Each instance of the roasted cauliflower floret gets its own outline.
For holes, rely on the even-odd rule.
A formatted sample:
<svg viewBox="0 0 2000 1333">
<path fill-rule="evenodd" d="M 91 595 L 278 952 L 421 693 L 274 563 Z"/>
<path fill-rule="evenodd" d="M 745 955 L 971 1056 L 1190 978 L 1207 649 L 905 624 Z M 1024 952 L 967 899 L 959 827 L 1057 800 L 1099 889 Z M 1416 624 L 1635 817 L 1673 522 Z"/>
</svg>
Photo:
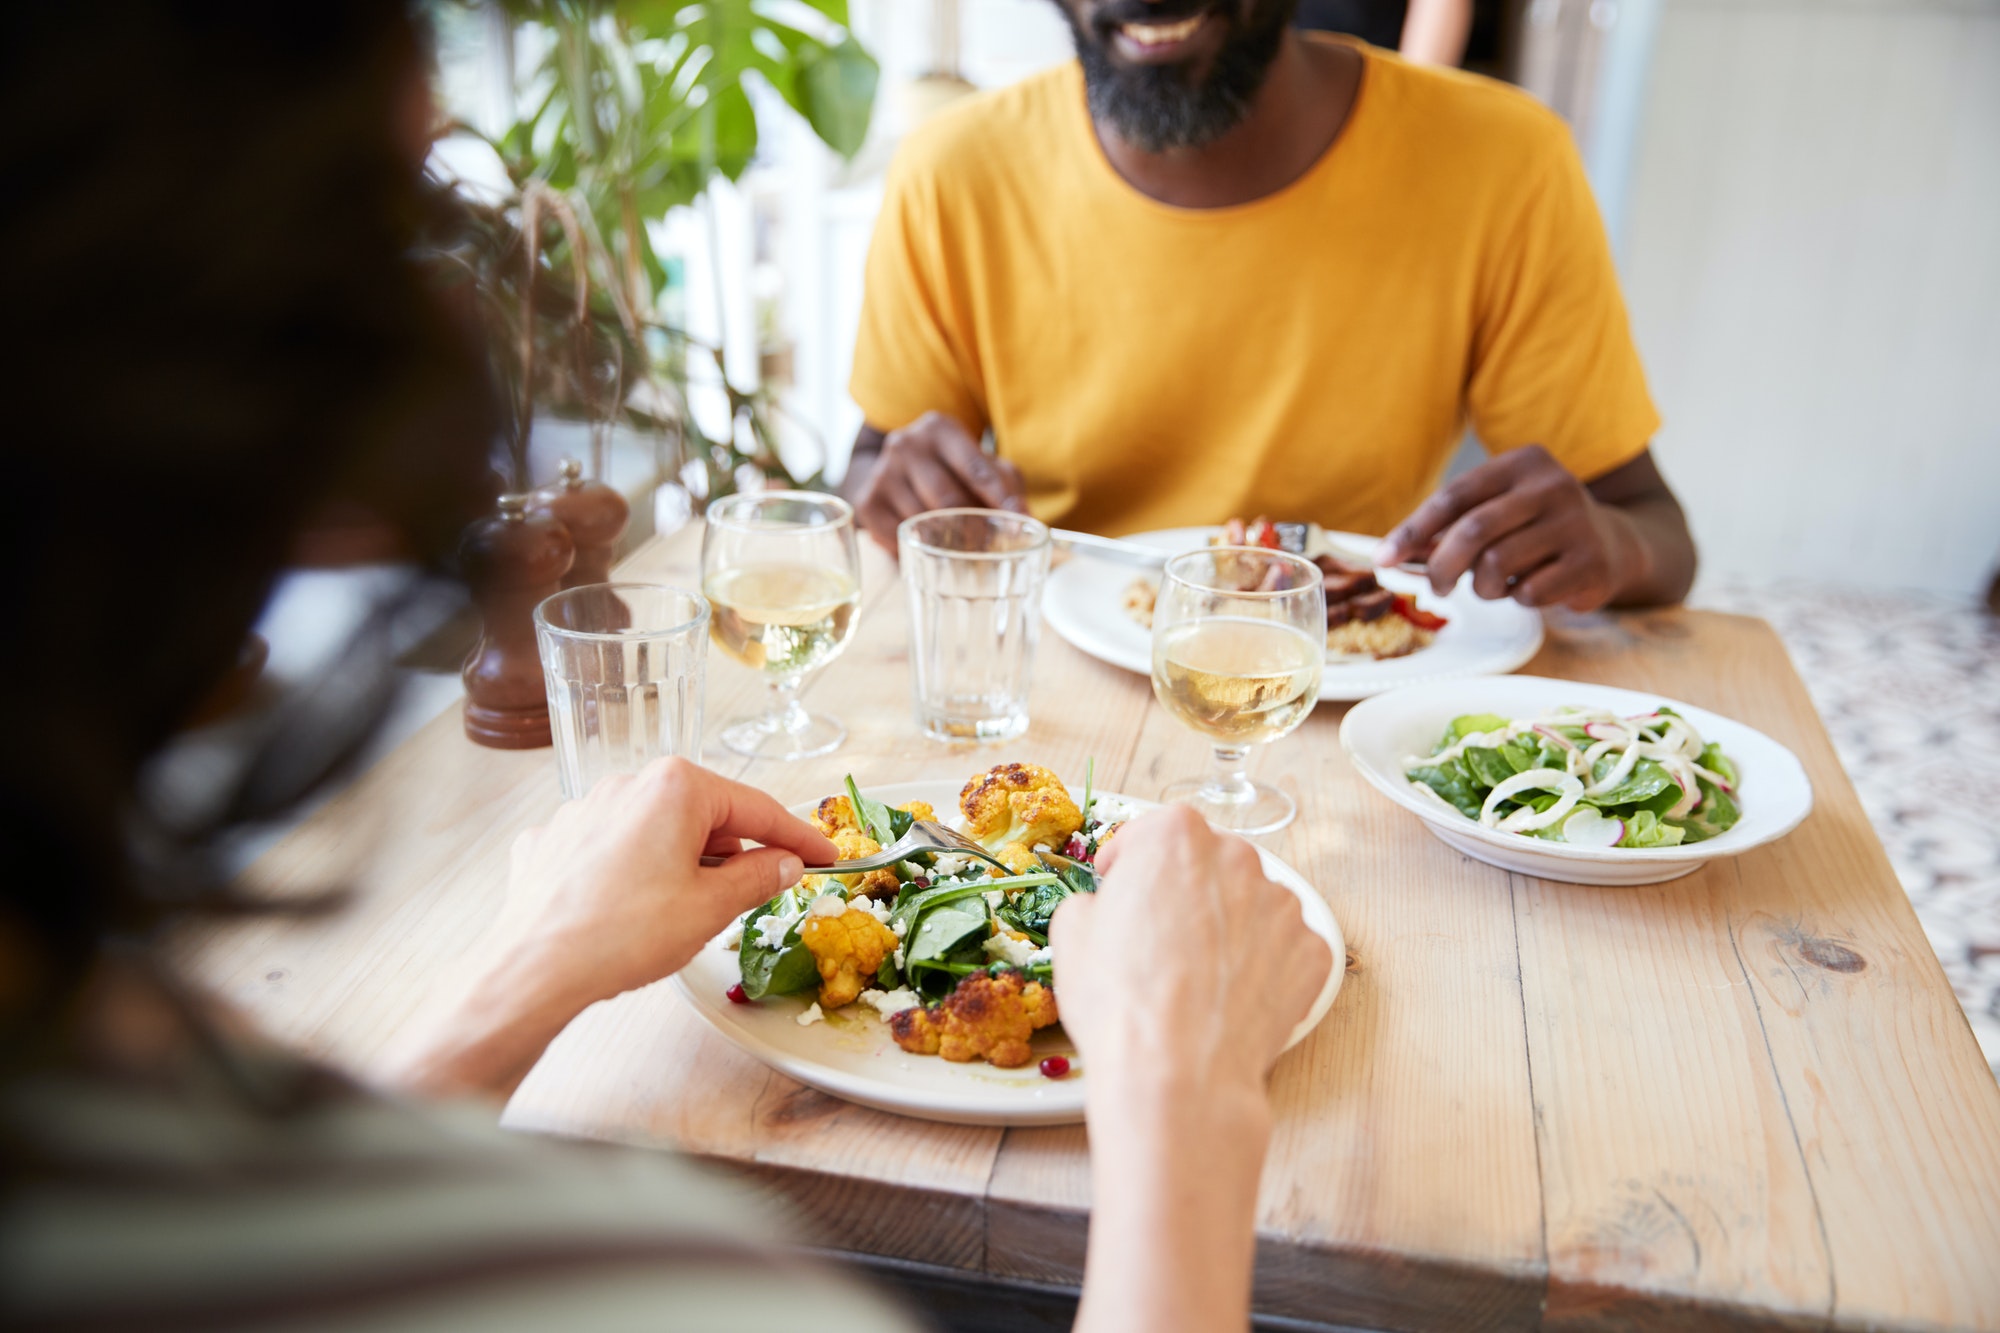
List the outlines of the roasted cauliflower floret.
<svg viewBox="0 0 2000 1333">
<path fill-rule="evenodd" d="M 839 915 L 810 913 L 801 931 L 802 940 L 813 955 L 822 983 L 818 1000 L 823 1010 L 832 1010 L 853 1002 L 863 990 L 873 986 L 882 963 L 898 945 L 894 933 L 865 910 L 849 907 Z"/>
<path fill-rule="evenodd" d="M 1027 981 L 1019 971 L 1005 971 L 996 977 L 983 972 L 966 977 L 946 1000 L 934 1005 L 903 1010 L 890 1019 L 891 1032 L 900 1047 L 915 1054 L 936 1054 L 949 1061 L 964 1062 L 984 1058 L 996 1067 L 1011 1068 L 1025 1065 L 1031 1058 L 1029 1039 L 1034 1031 L 1059 1021 L 1054 993 L 1038 982 Z"/>
<path fill-rule="evenodd" d="M 820 802 L 811 818 L 811 822 L 824 834 L 831 838 L 843 829 L 860 831 L 860 824 L 847 797 L 843 795 L 828 796 Z"/>
<path fill-rule="evenodd" d="M 908 813 L 916 820 L 935 820 L 936 816 L 934 808 L 928 802 L 913 800 L 895 808 L 903 812 Z"/>
<path fill-rule="evenodd" d="M 844 887 L 852 894 L 871 896 L 894 895 L 901 886 L 891 866 L 871 871 L 837 875 L 813 875 L 805 877 L 803 882 L 807 891 L 816 895 L 830 890 L 837 884 Z M 852 860 L 874 855 L 882 850 L 881 845 L 858 828 L 848 827 L 835 830 L 829 835 L 839 852 L 839 859 Z"/>
<path fill-rule="evenodd" d="M 1029 843 L 1015 840 L 999 850 L 994 855 L 1014 874 L 1032 873 L 1043 869 L 1043 865 Z M 997 867 L 990 867 L 989 874 L 994 877 L 1000 877 L 1004 872 Z"/>
<path fill-rule="evenodd" d="M 1015 763 L 1002 765 L 970 780 L 961 791 L 960 802 L 970 835 L 988 845 L 999 839 L 1031 848 L 1038 843 L 1059 849 L 1081 826 L 1082 816 L 1061 780 L 1053 772 L 1036 765 Z"/>
</svg>

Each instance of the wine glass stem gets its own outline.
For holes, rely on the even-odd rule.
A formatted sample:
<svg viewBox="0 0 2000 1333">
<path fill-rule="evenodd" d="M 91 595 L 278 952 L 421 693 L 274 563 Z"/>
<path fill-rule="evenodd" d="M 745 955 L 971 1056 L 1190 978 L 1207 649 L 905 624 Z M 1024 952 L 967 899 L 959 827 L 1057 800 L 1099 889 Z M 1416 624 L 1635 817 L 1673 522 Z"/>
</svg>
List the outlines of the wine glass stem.
<svg viewBox="0 0 2000 1333">
<path fill-rule="evenodd" d="M 1215 746 L 1209 777 L 1203 792 L 1204 798 L 1219 805 L 1234 805 L 1247 804 L 1256 800 L 1256 789 L 1247 775 L 1249 748 Z"/>
<path fill-rule="evenodd" d="M 771 706 L 769 716 L 777 728 L 785 733 L 796 734 L 806 731 L 811 719 L 797 697 L 802 680 L 801 676 L 794 675 L 769 680 Z"/>
</svg>

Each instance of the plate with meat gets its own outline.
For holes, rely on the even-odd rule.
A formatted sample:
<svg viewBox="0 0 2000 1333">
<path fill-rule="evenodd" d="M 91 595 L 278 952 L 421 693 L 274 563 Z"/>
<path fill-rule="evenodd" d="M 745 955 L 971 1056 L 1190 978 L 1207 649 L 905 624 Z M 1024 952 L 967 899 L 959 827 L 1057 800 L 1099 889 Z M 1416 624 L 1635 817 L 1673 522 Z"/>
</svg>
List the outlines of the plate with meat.
<svg viewBox="0 0 2000 1333">
<path fill-rule="evenodd" d="M 1512 602 L 1488 602 L 1477 597 L 1466 579 L 1446 597 L 1434 596 L 1422 575 L 1369 566 L 1379 539 L 1358 534 L 1324 531 L 1314 525 L 1255 520 L 1216 527 L 1168 529 L 1131 535 L 1126 540 L 1173 554 L 1219 544 L 1264 545 L 1305 555 L 1321 567 L 1328 608 L 1328 654 L 1320 698 L 1351 702 L 1412 683 L 1512 672 L 1532 658 L 1544 639 L 1540 614 Z M 1056 632 L 1083 652 L 1131 671 L 1150 675 L 1152 650 L 1150 618 L 1159 576 L 1134 574 L 1131 568 L 1078 556 L 1052 571 L 1044 596 L 1044 618 Z"/>
<path fill-rule="evenodd" d="M 1062 1029 L 1047 925 L 1065 896 L 1095 890 L 1094 858 L 1124 822 L 1153 804 L 1107 792 L 1072 788 L 1046 767 L 1010 762 L 963 782 L 925 781 L 846 790 L 793 808 L 832 837 L 845 859 L 861 859 L 898 839 L 916 819 L 938 819 L 977 841 L 978 854 L 923 853 L 867 875 L 811 876 L 746 915 L 711 942 L 673 980 L 681 995 L 718 1033 L 767 1066 L 822 1091 L 878 1109 L 953 1123 L 1013 1125 L 1081 1122 L 1087 1069 Z M 1326 902 L 1299 873 L 1260 847 L 1265 874 L 1298 896 L 1306 926 L 1326 940 L 1336 960 L 1345 956 L 1342 932 Z M 1344 975 L 1338 965 L 1290 1040 L 1302 1041 L 1330 1008 Z"/>
</svg>

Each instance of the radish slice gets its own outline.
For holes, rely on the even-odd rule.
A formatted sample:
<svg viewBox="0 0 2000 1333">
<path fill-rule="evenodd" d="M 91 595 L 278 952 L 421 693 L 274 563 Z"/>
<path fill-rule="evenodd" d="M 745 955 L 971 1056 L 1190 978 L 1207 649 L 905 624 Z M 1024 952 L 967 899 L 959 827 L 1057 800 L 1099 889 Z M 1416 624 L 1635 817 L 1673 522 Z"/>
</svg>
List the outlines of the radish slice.
<svg viewBox="0 0 2000 1333">
<path fill-rule="evenodd" d="M 1605 816 L 1594 807 L 1581 806 L 1568 816 L 1561 827 L 1563 840 L 1573 845 L 1589 847 L 1607 848 L 1616 846 L 1625 834 L 1624 820 Z"/>
<path fill-rule="evenodd" d="M 1553 728 L 1545 724 L 1536 724 L 1533 729 L 1537 733 L 1550 741 L 1557 746 L 1567 751 L 1574 751 L 1579 748 L 1574 742 Z"/>
<path fill-rule="evenodd" d="M 1553 825 L 1569 814 L 1584 793 L 1581 779 L 1560 770 L 1543 768 L 1527 770 L 1505 779 L 1489 792 L 1482 806 L 1481 825 L 1505 831 L 1531 831 Z M 1557 803 L 1544 813 L 1529 808 L 1514 811 L 1502 820 L 1497 811 L 1499 804 L 1529 790 L 1548 790 L 1560 793 Z"/>
</svg>

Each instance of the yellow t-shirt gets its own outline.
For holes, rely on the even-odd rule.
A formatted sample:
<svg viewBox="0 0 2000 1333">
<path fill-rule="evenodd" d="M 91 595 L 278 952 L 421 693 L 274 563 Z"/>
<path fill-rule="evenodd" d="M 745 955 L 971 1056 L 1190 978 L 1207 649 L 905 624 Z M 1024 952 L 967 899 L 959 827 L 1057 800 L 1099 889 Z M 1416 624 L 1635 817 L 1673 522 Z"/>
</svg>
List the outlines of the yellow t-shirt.
<svg viewBox="0 0 2000 1333">
<path fill-rule="evenodd" d="M 1073 62 L 947 110 L 908 139 L 891 169 L 870 255 L 851 389 L 869 425 L 892 431 L 933 408 L 956 417 L 976 436 L 990 426 L 1000 451 L 1023 471 L 1035 515 L 1070 526 L 1117 533 L 1262 515 L 1384 533 L 1435 487 L 1468 417 L 1492 452 L 1540 442 L 1577 475 L 1590 480 L 1638 456 L 1657 427 L 1598 214 L 1566 126 L 1524 93 L 1477 76 L 1420 68 L 1368 47 L 1356 104 L 1335 143 L 1297 182 L 1244 206 L 1199 210 L 1164 206 L 1127 185 L 1104 157 L 1087 116 L 1080 67 Z"/>
</svg>

